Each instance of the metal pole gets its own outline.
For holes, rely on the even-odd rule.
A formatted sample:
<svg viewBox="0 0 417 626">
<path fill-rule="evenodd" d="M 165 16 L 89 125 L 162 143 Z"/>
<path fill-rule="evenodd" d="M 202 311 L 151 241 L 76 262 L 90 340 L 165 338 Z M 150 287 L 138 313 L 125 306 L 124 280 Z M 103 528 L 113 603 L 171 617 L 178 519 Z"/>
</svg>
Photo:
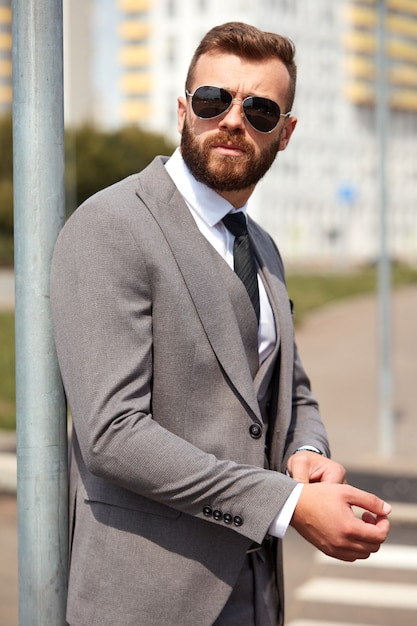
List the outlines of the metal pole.
<svg viewBox="0 0 417 626">
<path fill-rule="evenodd" d="M 16 358 L 17 462 L 19 598 L 19 626 L 57 626 L 65 624 L 67 565 L 67 457 L 66 406 L 52 337 L 49 298 L 49 279 L 51 258 L 56 237 L 64 221 L 64 150 L 62 21 L 62 0 L 12 0 L 13 83 L 14 197 L 15 225 Z"/>
<path fill-rule="evenodd" d="M 379 361 L 379 449 L 382 457 L 392 457 L 394 453 L 394 429 L 392 405 L 391 335 L 391 304 L 390 300 L 391 282 L 391 273 L 387 225 L 387 178 L 386 155 L 388 112 L 388 96 L 386 46 L 386 11 L 385 0 L 378 0 L 378 54 L 377 105 L 376 109 L 377 121 L 379 166 L 378 171 L 379 203 L 380 247 L 378 270 L 379 343 L 380 356 Z"/>
</svg>

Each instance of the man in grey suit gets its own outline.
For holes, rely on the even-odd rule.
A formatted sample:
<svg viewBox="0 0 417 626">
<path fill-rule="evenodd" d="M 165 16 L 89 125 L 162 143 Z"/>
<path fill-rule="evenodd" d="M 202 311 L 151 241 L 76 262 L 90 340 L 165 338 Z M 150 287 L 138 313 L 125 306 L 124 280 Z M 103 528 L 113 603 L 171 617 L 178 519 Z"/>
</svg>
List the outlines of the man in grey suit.
<svg viewBox="0 0 417 626">
<path fill-rule="evenodd" d="M 182 145 L 170 159 L 158 157 L 145 170 L 93 196 L 76 211 L 60 234 L 54 255 L 51 294 L 56 343 L 64 384 L 73 415 L 73 439 L 71 465 L 71 556 L 67 618 L 71 626 L 274 626 L 283 624 L 283 583 L 281 540 L 289 524 L 325 553 L 347 561 L 369 557 L 387 537 L 389 506 L 375 496 L 345 484 L 345 469 L 330 459 L 326 433 L 294 343 L 292 316 L 280 255 L 272 239 L 254 222 L 248 218 L 250 246 L 256 260 L 254 305 L 243 281 L 235 272 L 234 244 L 241 236 L 247 241 L 244 218 L 242 232 L 234 235 L 222 220 L 228 214 L 246 215 L 248 199 L 278 153 L 286 148 L 297 121 L 290 112 L 295 90 L 294 47 L 288 39 L 239 23 L 230 23 L 214 28 L 204 37 L 191 62 L 185 96 L 178 99 L 178 122 Z M 351 504 L 365 509 L 361 520 L 353 515 Z"/>
</svg>

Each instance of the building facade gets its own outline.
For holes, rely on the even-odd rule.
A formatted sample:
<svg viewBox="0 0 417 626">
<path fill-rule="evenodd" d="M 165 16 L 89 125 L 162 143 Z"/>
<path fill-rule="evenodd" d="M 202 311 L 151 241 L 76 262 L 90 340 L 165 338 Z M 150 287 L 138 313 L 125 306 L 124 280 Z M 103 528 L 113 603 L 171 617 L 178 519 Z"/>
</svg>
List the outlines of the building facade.
<svg viewBox="0 0 417 626">
<path fill-rule="evenodd" d="M 175 142 L 179 141 L 176 118 L 177 97 L 184 93 L 185 76 L 192 53 L 204 33 L 211 27 L 222 22 L 239 20 L 289 36 L 297 47 L 298 84 L 294 113 L 298 119 L 297 128 L 286 151 L 281 153 L 251 200 L 250 211 L 274 236 L 287 262 L 296 264 L 329 263 L 341 265 L 374 262 L 379 255 L 381 134 L 378 127 L 379 29 L 378 11 L 383 0 L 235 0 L 123 0 L 64 0 L 65 34 L 66 121 L 74 126 L 89 120 L 104 128 L 135 124 L 165 135 Z M 386 150 L 387 227 L 391 257 L 417 264 L 417 0 L 385 0 L 385 60 L 383 76 L 388 104 L 385 128 Z M 0 0 L 0 104 L 11 98 L 10 73 L 10 35 L 7 30 L 10 16 L 10 0 Z"/>
<path fill-rule="evenodd" d="M 381 225 L 379 172 L 381 147 L 377 121 L 377 91 L 380 0 L 260 0 L 256 3 L 246 0 L 183 2 L 176 0 L 118 0 L 123 22 L 119 31 L 122 47 L 121 66 L 125 68 L 122 84 L 123 101 L 121 119 L 130 123 L 135 121 L 178 140 L 176 128 L 176 97 L 183 92 L 186 69 L 195 45 L 210 26 L 229 20 L 240 20 L 287 35 L 296 43 L 299 72 L 297 96 L 294 111 L 300 121 L 286 153 L 281 154 L 254 196 L 252 211 L 274 236 L 287 260 L 297 263 L 336 263 L 340 265 L 374 262 L 379 254 L 379 232 Z M 417 262 L 417 151 L 415 144 L 417 133 L 417 2 L 413 0 L 386 0 L 386 61 L 384 69 L 388 102 L 386 153 L 387 226 L 391 256 L 396 259 Z"/>
<path fill-rule="evenodd" d="M 277 210 L 260 211 L 259 217 L 274 234 L 286 258 L 301 262 L 327 261 L 338 262 L 342 266 L 352 262 L 374 262 L 379 254 L 380 209 L 379 174 L 381 147 L 377 116 L 378 40 L 378 0 L 340 1 L 306 0 L 302 3 L 294 2 L 269 3 L 268 22 L 260 22 L 261 28 L 272 24 L 296 41 L 299 75 L 295 112 L 300 120 L 287 152 L 278 157 L 276 167 L 265 188 L 260 188 L 259 207 L 270 206 L 271 199 L 276 198 Z M 417 262 L 417 150 L 414 145 L 417 134 L 417 2 L 407 0 L 386 0 L 386 61 L 384 71 L 388 107 L 385 127 L 386 145 L 385 171 L 387 229 L 391 256 L 396 259 Z"/>
<path fill-rule="evenodd" d="M 95 46 L 94 41 L 94 0 L 64 0 L 63 7 L 64 33 L 63 31 L 64 57 L 64 99 L 65 121 L 66 125 L 75 127 L 85 123 L 94 122 L 98 116 L 98 109 L 97 105 L 98 95 L 95 89 L 93 51 Z"/>
</svg>

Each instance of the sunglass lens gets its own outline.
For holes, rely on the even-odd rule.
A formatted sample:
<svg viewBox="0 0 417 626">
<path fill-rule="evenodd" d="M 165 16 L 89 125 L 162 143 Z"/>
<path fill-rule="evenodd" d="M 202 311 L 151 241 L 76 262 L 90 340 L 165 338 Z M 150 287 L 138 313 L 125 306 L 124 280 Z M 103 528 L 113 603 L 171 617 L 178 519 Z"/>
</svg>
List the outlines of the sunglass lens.
<svg viewBox="0 0 417 626">
<path fill-rule="evenodd" d="M 226 111 L 232 102 L 232 95 L 225 90 L 217 87 L 207 86 L 202 86 L 196 90 L 192 98 L 192 107 L 195 114 L 199 117 L 205 119 L 209 119 L 217 117 Z"/>
<path fill-rule="evenodd" d="M 248 97 L 244 100 L 243 107 L 245 115 L 250 124 L 257 130 L 261 132 L 268 133 L 272 131 L 278 124 L 280 117 L 280 109 L 277 103 L 269 99 L 258 97 Z"/>
</svg>

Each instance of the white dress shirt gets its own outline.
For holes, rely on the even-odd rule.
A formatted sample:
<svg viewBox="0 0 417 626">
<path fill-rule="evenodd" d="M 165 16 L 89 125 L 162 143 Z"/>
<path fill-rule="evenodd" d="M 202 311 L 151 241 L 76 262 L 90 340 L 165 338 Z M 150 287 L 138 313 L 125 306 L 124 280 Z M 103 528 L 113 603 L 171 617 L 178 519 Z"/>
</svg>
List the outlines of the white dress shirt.
<svg viewBox="0 0 417 626">
<path fill-rule="evenodd" d="M 172 179 L 187 205 L 200 231 L 233 270 L 233 250 L 234 236 L 225 226 L 222 221 L 225 215 L 236 210 L 230 203 L 216 192 L 194 178 L 186 165 L 178 148 L 165 165 L 166 171 Z M 260 300 L 260 317 L 258 333 L 259 362 L 261 363 L 270 355 L 274 348 L 277 340 L 276 327 L 272 309 L 262 280 L 258 272 L 258 281 Z M 287 530 L 302 489 L 302 484 L 298 483 L 292 492 L 281 510 L 273 521 L 269 529 L 269 534 L 282 538 Z M 247 203 L 238 210 L 247 213 Z"/>
<path fill-rule="evenodd" d="M 216 192 L 194 178 L 189 171 L 183 160 L 178 148 L 165 165 L 166 169 L 185 201 L 200 231 L 233 270 L 234 265 L 233 250 L 234 236 L 225 226 L 222 221 L 223 217 L 230 212 L 236 211 L 232 205 Z M 260 317 L 258 334 L 259 356 L 260 364 L 264 361 L 273 350 L 277 339 L 275 322 L 263 282 L 258 274 L 258 282 L 260 301 Z M 246 215 L 247 204 L 238 209 Z"/>
</svg>

